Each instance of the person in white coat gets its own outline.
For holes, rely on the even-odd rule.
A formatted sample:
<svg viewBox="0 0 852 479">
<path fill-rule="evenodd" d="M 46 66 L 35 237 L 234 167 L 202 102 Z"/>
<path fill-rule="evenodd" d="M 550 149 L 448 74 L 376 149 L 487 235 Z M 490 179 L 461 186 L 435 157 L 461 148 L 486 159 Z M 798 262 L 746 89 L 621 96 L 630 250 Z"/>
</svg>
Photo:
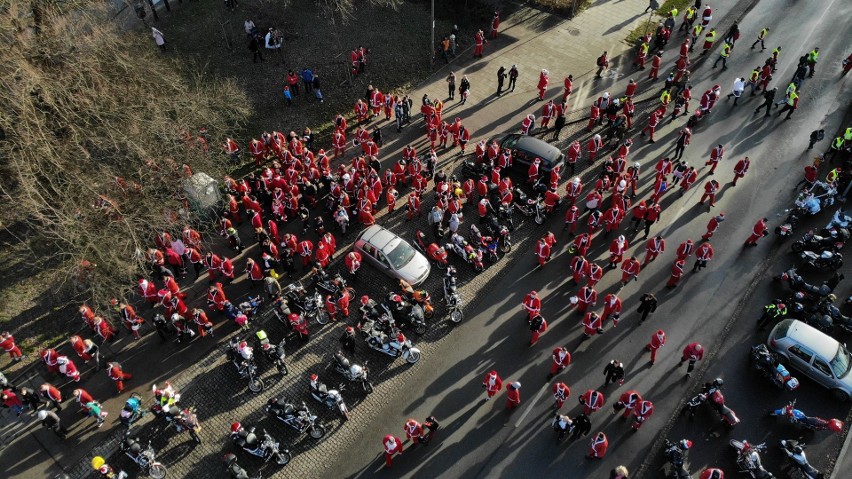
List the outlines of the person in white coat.
<svg viewBox="0 0 852 479">
<path fill-rule="evenodd" d="M 736 106 L 738 101 L 744 90 L 746 83 L 745 78 L 736 78 L 732 86 L 732 92 L 726 97 L 729 98 L 734 97 L 734 101 L 733 105 Z"/>
<path fill-rule="evenodd" d="M 152 27 L 152 36 L 154 39 L 156 44 L 162 51 L 166 51 L 166 44 L 163 33 L 156 28 Z"/>
</svg>

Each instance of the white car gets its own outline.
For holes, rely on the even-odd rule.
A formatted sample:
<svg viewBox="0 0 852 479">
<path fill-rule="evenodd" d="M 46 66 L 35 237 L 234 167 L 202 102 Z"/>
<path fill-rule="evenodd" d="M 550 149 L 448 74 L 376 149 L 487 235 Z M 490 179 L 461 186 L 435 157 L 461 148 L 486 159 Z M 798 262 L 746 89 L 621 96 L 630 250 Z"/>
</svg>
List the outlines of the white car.
<svg viewBox="0 0 852 479">
<path fill-rule="evenodd" d="M 429 275 L 431 266 L 427 259 L 407 242 L 388 230 L 378 225 L 372 225 L 362 232 L 355 242 L 353 248 L 361 253 L 363 260 L 367 261 L 391 277 L 404 280 L 415 286 L 423 283 Z"/>
<path fill-rule="evenodd" d="M 786 319 L 779 322 L 772 330 L 767 341 L 769 348 L 779 354 L 783 363 L 800 371 L 818 383 L 831 391 L 834 397 L 842 401 L 848 401 L 852 396 L 852 358 L 844 345 L 817 329 L 803 322 L 793 319 Z"/>
</svg>

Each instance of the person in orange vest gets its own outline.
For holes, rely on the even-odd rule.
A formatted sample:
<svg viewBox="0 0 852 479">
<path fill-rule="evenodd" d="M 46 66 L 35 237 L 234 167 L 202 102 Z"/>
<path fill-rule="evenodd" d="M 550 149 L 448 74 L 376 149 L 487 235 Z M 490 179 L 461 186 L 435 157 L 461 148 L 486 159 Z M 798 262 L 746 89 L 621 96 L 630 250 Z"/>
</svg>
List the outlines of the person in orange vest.
<svg viewBox="0 0 852 479">
<path fill-rule="evenodd" d="M 386 435 L 383 439 L 383 445 L 385 452 L 385 465 L 388 469 L 392 467 L 393 459 L 393 455 L 402 455 L 403 451 L 403 443 L 398 437 L 391 435 Z"/>
<path fill-rule="evenodd" d="M 592 459 L 602 459 L 605 455 L 607 451 L 608 447 L 608 440 L 606 436 L 603 432 L 599 432 L 591 441 L 591 445 L 586 457 Z"/>
<path fill-rule="evenodd" d="M 654 411 L 654 407 L 652 402 L 647 400 L 643 400 L 634 407 L 633 411 L 634 419 L 631 427 L 635 430 L 639 430 L 646 420 L 650 418 Z"/>
<path fill-rule="evenodd" d="M 686 374 L 689 377 L 694 369 L 697 361 L 703 359 L 704 349 L 702 345 L 697 342 L 694 342 L 687 345 L 682 352 L 682 357 L 678 367 L 682 365 L 685 362 L 689 361 Z"/>
<path fill-rule="evenodd" d="M 711 208 L 715 206 L 715 200 L 716 194 L 719 189 L 719 183 L 715 180 L 711 180 L 706 183 L 704 187 L 705 191 L 700 200 L 699 204 L 703 205 L 705 200 L 709 199 Z"/>
<path fill-rule="evenodd" d="M 588 416 L 593 413 L 602 408 L 605 402 L 605 396 L 600 391 L 589 389 L 583 395 L 579 397 L 579 402 L 584 408 L 584 414 Z"/>
<path fill-rule="evenodd" d="M 548 326 L 546 320 L 540 315 L 536 315 L 529 319 L 529 328 L 531 332 L 531 339 L 528 346 L 532 346 L 536 344 L 542 334 L 547 330 Z"/>
<path fill-rule="evenodd" d="M 661 329 L 655 332 L 652 336 L 649 343 L 645 347 L 646 350 L 650 351 L 650 361 L 651 365 L 655 364 L 657 352 L 666 342 L 666 333 Z"/>
<path fill-rule="evenodd" d="M 571 356 L 566 347 L 558 347 L 553 350 L 552 356 L 553 362 L 551 365 L 547 379 L 549 380 L 557 374 L 569 366 L 571 362 Z"/>
<path fill-rule="evenodd" d="M 638 275 L 641 270 L 641 265 L 635 257 L 630 257 L 622 263 L 621 267 L 622 273 L 621 282 L 624 287 L 629 281 L 634 280 L 638 280 Z"/>
<path fill-rule="evenodd" d="M 15 344 L 15 340 L 13 336 L 8 332 L 3 332 L 0 336 L 0 347 L 9 354 L 13 361 L 19 362 L 25 357 L 22 353 L 19 347 Z"/>
<path fill-rule="evenodd" d="M 108 377 L 114 381 L 116 385 L 118 393 L 122 393 L 124 389 L 124 381 L 132 379 L 132 375 L 123 371 L 119 363 L 115 362 L 111 362 L 113 363 L 108 363 L 107 368 Z"/>
<path fill-rule="evenodd" d="M 54 407 L 57 411 L 62 411 L 61 403 L 63 399 L 60 391 L 56 387 L 48 383 L 44 383 L 40 386 L 39 391 L 40 395 L 45 399 L 51 402 Z"/>
<path fill-rule="evenodd" d="M 658 235 L 650 239 L 646 245 L 646 255 L 643 264 L 643 266 L 648 264 L 652 261 L 656 259 L 659 254 L 665 251 L 665 240 L 662 236 Z"/>
<path fill-rule="evenodd" d="M 622 417 L 627 419 L 633 411 L 634 408 L 643 400 L 640 394 L 634 390 L 629 390 L 621 394 L 618 402 L 614 403 L 612 414 L 616 414 L 618 412 L 623 410 Z"/>
<path fill-rule="evenodd" d="M 750 164 L 750 160 L 747 156 L 737 162 L 734 168 L 734 177 L 732 181 L 732 186 L 736 186 L 737 180 L 745 176 L 749 169 Z"/>
<path fill-rule="evenodd" d="M 546 262 L 550 259 L 552 250 L 550 244 L 543 238 L 537 242 L 535 254 L 536 254 L 538 265 L 541 268 L 543 268 Z"/>
<path fill-rule="evenodd" d="M 620 314 L 622 310 L 622 301 L 615 293 L 608 293 L 604 299 L 604 309 L 603 311 L 602 322 L 606 322 L 611 314 L 613 318 L 613 327 L 617 327 L 617 325 L 620 320 Z"/>
<path fill-rule="evenodd" d="M 768 229 L 768 218 L 763 218 L 754 225 L 753 232 L 745 242 L 745 246 L 757 246 L 757 241 L 761 238 L 769 234 Z"/>
<path fill-rule="evenodd" d="M 485 401 L 488 401 L 502 389 L 502 381 L 498 374 L 495 370 L 493 370 L 486 375 L 483 381 L 482 387 L 486 389 L 486 396 Z"/>
<path fill-rule="evenodd" d="M 422 425 L 417 421 L 410 417 L 406 422 L 403 428 L 406 435 L 407 439 L 412 441 L 414 444 L 418 444 L 423 438 L 424 433 Z"/>
<path fill-rule="evenodd" d="M 683 275 L 685 266 L 685 260 L 679 259 L 674 262 L 671 271 L 671 275 L 666 285 L 667 288 L 672 289 L 676 287 L 680 280 Z"/>
<path fill-rule="evenodd" d="M 693 272 L 698 272 L 703 268 L 707 266 L 707 262 L 711 260 L 714 255 L 714 251 L 710 243 L 703 243 L 697 248 L 695 252 L 696 260 L 695 264 L 693 268 Z"/>
<path fill-rule="evenodd" d="M 521 402 L 521 398 L 519 389 L 521 388 L 521 383 L 516 381 L 507 386 L 507 398 L 506 409 L 510 411 L 519 406 Z"/>
<path fill-rule="evenodd" d="M 561 409 L 567 399 L 570 395 L 570 388 L 566 384 L 562 382 L 557 382 L 559 383 L 554 383 L 552 388 L 554 396 L 555 402 L 555 409 L 557 410 Z"/>
<path fill-rule="evenodd" d="M 528 316 L 528 321 L 539 314 L 541 309 L 541 301 L 537 293 L 537 291 L 533 290 L 525 296 L 523 300 L 522 305 Z"/>
<path fill-rule="evenodd" d="M 593 311 L 585 313 L 582 323 L 584 327 L 584 332 L 581 341 L 590 338 L 596 334 L 603 334 L 604 332 L 602 321 L 600 316 Z"/>
</svg>

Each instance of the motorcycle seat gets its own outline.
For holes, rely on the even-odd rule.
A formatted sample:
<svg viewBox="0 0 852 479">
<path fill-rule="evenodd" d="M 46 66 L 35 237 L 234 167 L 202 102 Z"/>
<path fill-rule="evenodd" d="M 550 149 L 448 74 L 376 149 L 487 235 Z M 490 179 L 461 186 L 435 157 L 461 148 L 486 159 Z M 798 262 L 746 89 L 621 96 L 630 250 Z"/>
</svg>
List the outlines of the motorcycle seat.
<svg viewBox="0 0 852 479">
<path fill-rule="evenodd" d="M 257 436 L 253 433 L 248 433 L 244 439 L 244 445 L 250 447 L 254 447 L 258 442 L 258 440 Z"/>
<path fill-rule="evenodd" d="M 295 410 L 294 406 L 291 404 L 284 404 L 283 407 L 283 412 L 285 415 L 289 415 L 293 413 Z"/>
<path fill-rule="evenodd" d="M 342 367 L 344 368 L 348 368 L 350 367 L 350 363 L 348 359 L 343 356 L 342 354 L 336 353 L 335 355 L 335 359 L 338 364 Z"/>
</svg>

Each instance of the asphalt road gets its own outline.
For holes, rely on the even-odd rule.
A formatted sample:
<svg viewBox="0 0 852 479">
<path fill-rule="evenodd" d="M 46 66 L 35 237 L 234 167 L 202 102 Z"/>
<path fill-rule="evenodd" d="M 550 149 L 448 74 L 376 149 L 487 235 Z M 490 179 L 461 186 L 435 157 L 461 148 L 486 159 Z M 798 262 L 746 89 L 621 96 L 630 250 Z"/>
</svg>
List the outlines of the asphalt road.
<svg viewBox="0 0 852 479">
<path fill-rule="evenodd" d="M 713 464 L 734 475 L 736 468 L 729 438 L 765 441 L 773 446 L 766 458 L 767 468 L 784 478 L 782 457 L 775 446 L 778 439 L 799 436 L 798 431 L 764 414 L 795 396 L 801 409 L 813 415 L 845 418 L 850 405 L 837 403 L 825 391 L 798 374 L 803 383 L 795 394 L 781 392 L 749 370 L 747 348 L 766 338 L 753 327 L 760 308 L 780 291 L 764 274 L 787 267 L 793 259 L 786 244 L 778 244 L 773 236 L 764 239 L 756 249 L 740 247 L 759 217 L 770 217 L 774 229 L 780 212 L 792 201 L 792 188 L 810 155 L 805 152 L 809 132 L 821 124 L 829 135 L 837 129 L 850 98 L 839 75 L 840 61 L 848 54 L 851 5 L 837 0 L 821 3 L 762 0 L 739 25 L 743 33 L 725 72 L 705 63 L 693 76 L 695 98 L 716 83 L 727 94 L 735 76 L 745 76 L 770 53 L 748 49 L 758 29 L 767 24 L 772 28 L 766 47 L 784 46 L 775 82 L 782 91 L 792 74 L 798 57 L 818 45 L 822 53 L 816 76 L 804 84 L 799 109 L 789 121 L 752 115 L 761 98 L 744 96 L 737 108 L 723 97 L 707 121 L 698 127 L 684 157 L 694 166 L 701 167 L 713 146 L 723 142 L 728 154 L 713 177 L 724 186 L 714 209 L 697 205 L 708 168 L 702 169 L 697 187 L 680 199 L 675 192 L 664 198 L 663 222 L 651 231 L 664 233 L 668 251 L 619 292 L 626 311 L 617 329 L 608 324 L 606 333 L 581 343 L 580 315 L 567 307 L 567 300 L 578 288 L 565 279 L 571 256 L 565 251 L 567 236 L 562 234 L 552 261 L 544 270 L 535 270 L 532 255 L 520 258 L 492 286 L 479 311 L 455 332 L 414 376 L 398 401 L 387 407 L 377 419 L 363 426 L 363 442 L 342 454 L 337 469 L 343 476 L 360 477 L 382 472 L 381 436 L 390 432 L 403 437 L 402 425 L 409 416 L 421 420 L 432 413 L 440 419 L 443 428 L 430 446 L 418 446 L 395 459 L 394 477 L 517 477 L 525 473 L 543 477 L 603 477 L 620 463 L 648 478 L 662 475 L 655 442 L 664 431 L 671 438 L 688 437 L 696 443 L 690 456 L 691 472 Z M 609 453 L 603 462 L 584 459 L 590 437 L 558 446 L 549 425 L 553 402 L 546 376 L 553 347 L 565 344 L 575 357 L 571 367 L 557 378 L 571 386 L 572 394 L 563 410 L 573 416 L 581 412 L 576 398 L 588 388 L 601 389 L 607 396 L 607 406 L 592 416 L 593 433 L 602 430 L 609 436 Z M 712 241 L 717 257 L 699 274 L 688 273 L 677 289 L 669 293 L 664 287 L 677 245 L 688 237 L 698 241 L 712 215 L 725 210 L 728 217 Z M 743 423 L 730 433 L 720 427 L 708 406 L 692 422 L 678 417 L 668 433 L 667 422 L 703 381 L 722 376 L 729 405 L 735 409 Z M 675 136 L 686 120 L 681 119 L 659 130 L 655 146 L 637 140 L 630 160 L 643 162 L 643 194 L 646 199 L 653 179 L 648 172 L 659 157 L 672 153 Z M 656 413 L 639 432 L 633 433 L 628 422 L 610 414 L 610 405 L 628 388 L 637 390 L 655 403 Z M 524 295 L 535 288 L 543 297 L 543 312 L 551 327 L 535 347 L 528 347 L 529 334 L 519 305 Z M 523 405 L 509 415 L 503 393 L 488 403 L 480 386 L 485 372 L 496 368 L 505 382 L 520 380 Z M 804 437 L 812 464 L 825 470 L 840 444 L 841 437 L 824 432 Z M 683 346 L 697 340 L 711 352 L 691 379 L 677 366 Z M 625 386 L 603 388 L 602 368 L 611 358 L 621 359 L 628 371 Z M 641 326 L 634 311 L 640 295 L 650 290 L 662 303 L 647 323 Z M 669 340 L 652 368 L 643 347 L 657 327 L 666 330 Z M 734 163 L 744 155 L 752 158 L 752 170 L 735 188 L 729 185 Z M 622 64 L 623 78 L 612 84 L 580 87 L 589 96 L 604 87 L 620 93 L 630 73 Z M 608 272 L 598 287 L 599 296 L 618 290 L 620 273 Z M 596 239 L 591 256 L 601 264 L 606 261 L 604 240 Z M 645 252 L 641 235 L 631 239 L 631 251 Z M 561 231 L 561 213 L 549 224 L 552 231 Z M 848 293 L 849 284 L 840 284 L 840 297 Z"/>
</svg>

